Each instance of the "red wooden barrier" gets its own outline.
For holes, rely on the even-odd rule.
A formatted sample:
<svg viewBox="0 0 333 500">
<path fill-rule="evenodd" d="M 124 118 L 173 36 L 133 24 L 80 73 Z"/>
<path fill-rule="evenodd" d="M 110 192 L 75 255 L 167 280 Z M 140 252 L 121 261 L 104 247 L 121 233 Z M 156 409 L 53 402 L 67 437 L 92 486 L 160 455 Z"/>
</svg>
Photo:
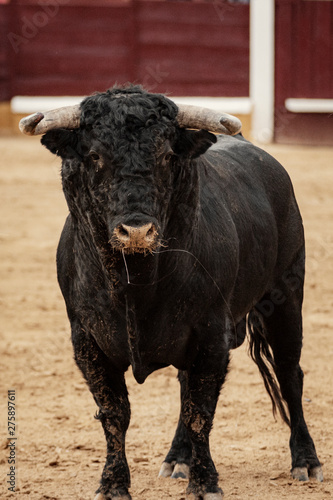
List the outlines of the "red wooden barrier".
<svg viewBox="0 0 333 500">
<path fill-rule="evenodd" d="M 275 119 L 275 138 L 277 142 L 324 144 L 333 144 L 333 115 L 328 113 L 289 113 L 284 105 L 287 98 L 328 99 L 333 99 L 333 2 L 316 0 L 276 0 L 276 38 Z"/>
<path fill-rule="evenodd" d="M 122 83 L 129 81 L 141 83 L 153 91 L 167 92 L 176 95 L 249 96 L 249 5 L 230 4 L 227 0 L 216 0 L 205 2 L 133 0 L 99 0 L 92 2 L 88 0 L 17 0 L 5 6 L 0 5 L 0 35 L 2 40 L 0 54 L 2 69 L 0 73 L 0 99 L 6 100 L 15 95 L 83 95 L 112 86 L 115 82 Z"/>
<path fill-rule="evenodd" d="M 0 102 L 3 101 L 9 100 L 10 96 L 10 83 L 11 77 L 10 72 L 9 49 L 9 43 L 7 39 L 7 35 L 9 31 L 9 5 L 1 4 L 0 7 L 0 41 L 1 39 L 0 48 Z"/>
</svg>

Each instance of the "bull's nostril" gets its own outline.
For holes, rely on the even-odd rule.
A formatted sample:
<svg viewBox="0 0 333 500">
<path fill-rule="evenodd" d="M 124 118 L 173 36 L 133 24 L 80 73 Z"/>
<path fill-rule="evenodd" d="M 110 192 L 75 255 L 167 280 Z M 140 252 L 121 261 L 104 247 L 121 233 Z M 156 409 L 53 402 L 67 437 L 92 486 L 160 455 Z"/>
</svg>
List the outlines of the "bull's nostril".
<svg viewBox="0 0 333 500">
<path fill-rule="evenodd" d="M 117 231 L 118 229 L 118 235 L 125 237 L 128 237 L 129 236 L 129 232 L 127 231 L 123 225 L 119 225 L 121 226 L 118 226 Z"/>
<path fill-rule="evenodd" d="M 156 231 L 155 232 L 155 228 L 152 224 L 152 226 L 147 232 L 147 236 L 149 236 L 153 235 Z"/>
</svg>

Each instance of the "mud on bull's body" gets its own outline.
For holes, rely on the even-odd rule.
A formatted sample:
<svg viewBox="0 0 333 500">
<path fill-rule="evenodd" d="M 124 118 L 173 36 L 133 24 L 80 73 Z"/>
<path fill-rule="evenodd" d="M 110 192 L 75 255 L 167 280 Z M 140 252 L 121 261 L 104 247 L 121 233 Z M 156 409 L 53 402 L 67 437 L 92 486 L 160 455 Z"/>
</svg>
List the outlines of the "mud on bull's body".
<svg viewBox="0 0 333 500">
<path fill-rule="evenodd" d="M 241 125 L 236 118 L 187 107 L 179 108 L 163 95 L 147 93 L 139 87 L 118 88 L 86 98 L 81 105 L 46 114 L 38 113 L 22 121 L 22 130 L 31 134 L 45 133 L 41 141 L 49 150 L 62 158 L 62 183 L 70 213 L 64 227 L 57 253 L 58 276 L 71 325 L 75 359 L 85 378 L 96 402 L 107 443 L 106 461 L 97 495 L 99 499 L 130 499 L 130 475 L 125 454 L 125 436 L 130 420 L 130 409 L 124 374 L 131 364 L 137 381 L 141 384 L 152 371 L 170 365 L 178 367 L 181 390 L 181 411 L 175 436 L 160 472 L 160 476 L 189 477 L 187 495 L 196 500 L 220 500 L 222 496 L 217 473 L 209 451 L 209 436 L 220 391 L 226 375 L 230 350 L 243 342 L 248 326 L 251 355 L 258 366 L 273 404 L 291 428 L 292 476 L 305 481 L 311 475 L 322 481 L 322 470 L 302 412 L 302 371 L 299 365 L 302 342 L 302 310 L 304 270 L 304 239 L 302 222 L 288 174 L 278 162 L 238 134 Z M 297 267 L 299 280 L 292 285 L 284 278 Z M 268 311 L 260 305 L 275 292 L 276 299 Z M 210 131 L 223 133 L 217 136 Z"/>
</svg>

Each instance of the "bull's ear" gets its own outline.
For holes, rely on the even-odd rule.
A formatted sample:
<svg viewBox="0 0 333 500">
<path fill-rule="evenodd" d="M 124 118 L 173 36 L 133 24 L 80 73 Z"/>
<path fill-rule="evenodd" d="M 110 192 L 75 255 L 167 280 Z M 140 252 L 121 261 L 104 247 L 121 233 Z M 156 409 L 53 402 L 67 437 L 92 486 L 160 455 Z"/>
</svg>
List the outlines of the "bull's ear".
<svg viewBox="0 0 333 500">
<path fill-rule="evenodd" d="M 69 159 L 71 158 L 78 157 L 79 153 L 77 149 L 78 145 L 78 139 L 77 132 L 72 130 L 64 129 L 55 129 L 50 131 L 43 135 L 41 139 L 41 143 L 52 153 L 65 159 Z"/>
<path fill-rule="evenodd" d="M 180 136 L 175 148 L 175 153 L 180 156 L 186 156 L 190 157 L 195 158 L 201 155 L 206 152 L 209 147 L 217 142 L 217 139 L 215 135 L 205 130 L 201 130 L 199 131 L 182 129 Z"/>
</svg>

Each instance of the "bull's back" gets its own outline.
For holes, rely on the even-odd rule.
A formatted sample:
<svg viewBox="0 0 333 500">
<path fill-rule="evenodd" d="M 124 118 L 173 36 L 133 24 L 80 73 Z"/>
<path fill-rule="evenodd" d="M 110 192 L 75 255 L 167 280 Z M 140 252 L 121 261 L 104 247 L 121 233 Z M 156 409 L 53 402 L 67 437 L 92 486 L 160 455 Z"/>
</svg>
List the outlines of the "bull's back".
<svg viewBox="0 0 333 500">
<path fill-rule="evenodd" d="M 239 266 L 234 289 L 234 294 L 237 298 L 240 314 L 248 309 L 250 300 L 254 303 L 262 297 L 268 290 L 273 288 L 304 246 L 304 239 L 302 221 L 295 198 L 293 188 L 288 174 L 281 164 L 267 153 L 240 137 L 222 136 L 205 156 L 204 180 L 202 179 L 202 204 L 208 212 L 210 207 L 214 207 L 212 211 L 220 211 L 222 219 L 228 218 L 227 225 L 212 213 L 208 213 L 207 217 L 215 218 L 214 232 L 225 232 L 237 240 Z"/>
<path fill-rule="evenodd" d="M 232 137 L 228 136 L 219 136 L 218 142 L 208 151 L 207 158 L 210 164 L 208 169 L 206 170 L 210 185 L 215 182 L 218 187 L 218 197 L 230 213 L 240 238 L 245 230 L 247 236 L 252 225 L 252 233 L 256 232 L 259 238 L 262 231 L 270 230 L 271 241 L 274 241 L 274 233 L 279 240 L 279 245 L 283 245 L 284 239 L 288 237 L 289 233 L 293 236 L 294 246 L 290 241 L 286 242 L 289 246 L 300 247 L 304 241 L 303 236 L 302 221 L 295 197 L 293 187 L 289 175 L 282 165 L 269 154 L 247 141 L 241 136 Z"/>
</svg>

